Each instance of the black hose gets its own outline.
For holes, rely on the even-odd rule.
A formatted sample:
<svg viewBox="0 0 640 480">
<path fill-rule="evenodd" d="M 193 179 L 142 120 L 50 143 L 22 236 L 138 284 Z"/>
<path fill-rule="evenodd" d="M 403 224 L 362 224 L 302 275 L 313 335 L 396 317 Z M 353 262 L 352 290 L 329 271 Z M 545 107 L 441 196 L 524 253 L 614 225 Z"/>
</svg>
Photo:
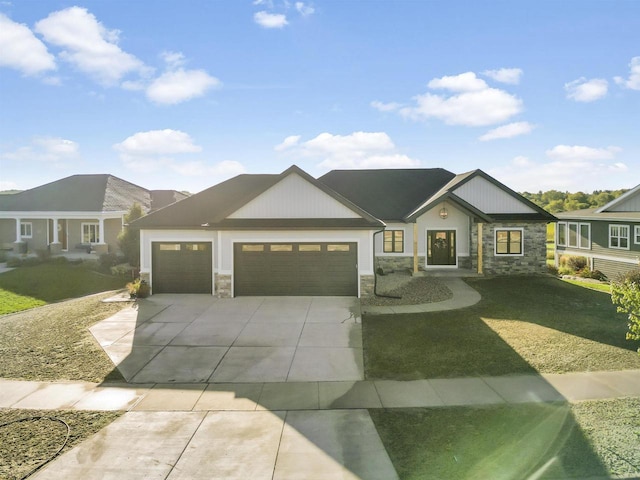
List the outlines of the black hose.
<svg viewBox="0 0 640 480">
<path fill-rule="evenodd" d="M 401 299 L 403 296 L 398 296 L 383 294 L 379 294 L 377 291 L 377 275 L 378 277 L 376 266 L 375 242 L 376 235 L 385 231 L 384 229 L 374 232 L 373 237 L 373 258 L 374 280 L 374 294 L 376 297 L 396 299 Z"/>
<path fill-rule="evenodd" d="M 66 446 L 70 437 L 70 426 L 63 420 L 57 417 L 37 416 L 31 416 L 18 419 L 2 424 L 0 424 L 0 428 L 1 428 L 17 423 L 35 420 L 48 420 L 61 423 L 66 427 L 67 431 L 65 439 L 62 445 L 56 452 L 43 462 L 34 469 L 29 472 L 24 476 L 19 479 L 24 480 L 36 472 L 57 457 Z"/>
</svg>

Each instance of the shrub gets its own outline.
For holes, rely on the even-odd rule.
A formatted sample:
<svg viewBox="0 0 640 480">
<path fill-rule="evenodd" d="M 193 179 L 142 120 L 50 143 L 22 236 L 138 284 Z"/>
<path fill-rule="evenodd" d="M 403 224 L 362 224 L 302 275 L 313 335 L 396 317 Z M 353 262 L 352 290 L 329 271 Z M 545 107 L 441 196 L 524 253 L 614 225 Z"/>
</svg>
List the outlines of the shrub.
<svg viewBox="0 0 640 480">
<path fill-rule="evenodd" d="M 626 337 L 629 340 L 640 340 L 640 284 L 636 280 L 640 279 L 640 270 L 636 270 L 623 276 L 623 281 L 617 281 L 611 284 L 611 293 L 612 303 L 615 304 L 618 312 L 627 314 L 629 322 Z M 640 347 L 637 352 L 640 353 Z"/>
<path fill-rule="evenodd" d="M 578 272 L 588 267 L 588 262 L 585 257 L 571 256 L 567 262 L 567 266 L 573 270 L 573 271 Z"/>
<path fill-rule="evenodd" d="M 549 274 L 557 276 L 559 275 L 559 268 L 554 265 L 547 265 L 547 270 Z"/>
<path fill-rule="evenodd" d="M 558 274 L 561 275 L 571 275 L 575 273 L 573 270 L 566 266 L 562 266 L 558 268 Z"/>
<path fill-rule="evenodd" d="M 585 267 L 585 268 L 581 270 L 577 273 L 579 277 L 593 279 L 600 281 L 606 281 L 607 279 L 606 275 L 604 275 L 601 271 L 597 270 L 589 270 L 589 269 Z"/>
<path fill-rule="evenodd" d="M 107 272 L 110 271 L 111 268 L 121 262 L 118 257 L 115 253 L 106 253 L 99 256 L 99 261 L 100 269 Z"/>
<path fill-rule="evenodd" d="M 635 283 L 636 285 L 640 285 L 640 269 L 636 269 L 619 276 L 616 280 L 616 283 L 624 283 L 628 284 Z"/>
<path fill-rule="evenodd" d="M 136 269 L 127 263 L 122 263 L 111 267 L 110 270 L 111 274 L 115 276 L 129 276 L 133 279 L 133 273 Z"/>
<path fill-rule="evenodd" d="M 139 232 L 140 230 L 127 225 L 121 232 L 118 237 L 118 244 L 127 262 L 131 265 L 137 267 L 140 261 L 139 257 L 140 253 Z M 125 223 L 128 224 L 143 216 L 142 208 L 138 203 L 134 203 L 124 218 Z"/>
<path fill-rule="evenodd" d="M 150 293 L 150 288 L 148 284 L 145 280 L 139 278 L 134 281 L 127 284 L 126 286 L 128 290 L 131 297 L 134 298 L 146 298 Z"/>
</svg>

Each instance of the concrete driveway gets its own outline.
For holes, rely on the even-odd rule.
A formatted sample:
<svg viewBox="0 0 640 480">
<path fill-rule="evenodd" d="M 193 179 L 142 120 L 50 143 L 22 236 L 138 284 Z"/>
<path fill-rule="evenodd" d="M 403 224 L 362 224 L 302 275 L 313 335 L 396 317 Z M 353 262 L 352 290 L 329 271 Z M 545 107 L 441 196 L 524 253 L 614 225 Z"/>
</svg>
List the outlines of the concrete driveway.
<svg viewBox="0 0 640 480">
<path fill-rule="evenodd" d="M 218 383 L 355 381 L 363 379 L 362 333 L 358 298 L 349 297 L 242 297 L 231 299 L 219 299 L 206 295 L 152 295 L 89 329 L 129 383 Z"/>
</svg>

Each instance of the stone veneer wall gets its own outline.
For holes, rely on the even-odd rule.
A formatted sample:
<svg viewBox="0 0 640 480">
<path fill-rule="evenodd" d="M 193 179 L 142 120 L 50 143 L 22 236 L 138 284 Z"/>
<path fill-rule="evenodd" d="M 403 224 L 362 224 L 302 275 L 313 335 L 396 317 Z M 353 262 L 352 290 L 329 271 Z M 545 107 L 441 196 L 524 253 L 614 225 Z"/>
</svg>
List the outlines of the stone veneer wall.
<svg viewBox="0 0 640 480">
<path fill-rule="evenodd" d="M 488 275 L 508 275 L 541 274 L 546 273 L 546 222 L 532 222 L 528 223 L 522 222 L 504 222 L 502 223 L 483 223 L 483 274 Z M 496 256 L 494 252 L 495 230 L 504 228 L 522 228 L 524 237 L 524 256 Z M 472 267 L 475 271 L 478 265 L 477 258 L 478 230 L 477 223 L 473 223 L 471 235 L 471 261 Z"/>
<path fill-rule="evenodd" d="M 231 291 L 232 279 L 231 275 L 222 275 L 216 273 L 214 277 L 215 279 L 215 295 L 219 298 L 231 298 Z"/>
<path fill-rule="evenodd" d="M 413 256 L 384 256 L 378 255 L 376 258 L 376 268 L 382 268 L 385 273 L 387 272 L 404 270 L 409 269 L 413 269 Z"/>
<path fill-rule="evenodd" d="M 375 279 L 374 275 L 360 275 L 360 297 L 363 298 L 370 297 L 374 295 L 374 285 Z"/>
</svg>

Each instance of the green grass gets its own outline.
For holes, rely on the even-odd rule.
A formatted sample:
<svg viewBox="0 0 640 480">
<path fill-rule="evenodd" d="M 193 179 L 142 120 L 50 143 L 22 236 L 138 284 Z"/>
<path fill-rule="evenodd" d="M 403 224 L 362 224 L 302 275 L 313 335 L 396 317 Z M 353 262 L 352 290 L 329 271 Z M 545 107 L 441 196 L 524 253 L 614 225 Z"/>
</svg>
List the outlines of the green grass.
<svg viewBox="0 0 640 480">
<path fill-rule="evenodd" d="M 0 275 L 0 314 L 12 313 L 48 303 L 124 287 L 126 280 L 121 277 L 101 274 L 82 265 L 49 263 L 32 266 L 24 266 Z"/>
<path fill-rule="evenodd" d="M 611 474 L 627 477 L 640 475 L 640 417 L 636 414 L 640 407 L 640 399 L 627 398 L 584 402 L 577 404 L 529 404 L 504 406 L 395 409 L 371 409 L 370 414 L 401 480 L 435 479 L 593 478 L 608 478 Z"/>
<path fill-rule="evenodd" d="M 610 285 L 606 283 L 595 283 L 577 280 L 569 279 L 562 279 L 566 282 L 580 287 L 594 290 L 607 293 L 608 294 L 610 293 L 611 289 Z"/>
<path fill-rule="evenodd" d="M 482 294 L 482 300 L 475 306 L 459 310 L 417 314 L 365 315 L 363 319 L 363 339 L 366 378 L 405 380 L 489 375 L 493 376 L 530 373 L 559 373 L 585 371 L 640 369 L 640 357 L 636 351 L 638 342 L 626 341 L 627 322 L 625 315 L 617 314 L 608 294 L 576 286 L 552 277 L 504 277 L 489 279 L 468 279 L 468 283 Z"/>
</svg>

